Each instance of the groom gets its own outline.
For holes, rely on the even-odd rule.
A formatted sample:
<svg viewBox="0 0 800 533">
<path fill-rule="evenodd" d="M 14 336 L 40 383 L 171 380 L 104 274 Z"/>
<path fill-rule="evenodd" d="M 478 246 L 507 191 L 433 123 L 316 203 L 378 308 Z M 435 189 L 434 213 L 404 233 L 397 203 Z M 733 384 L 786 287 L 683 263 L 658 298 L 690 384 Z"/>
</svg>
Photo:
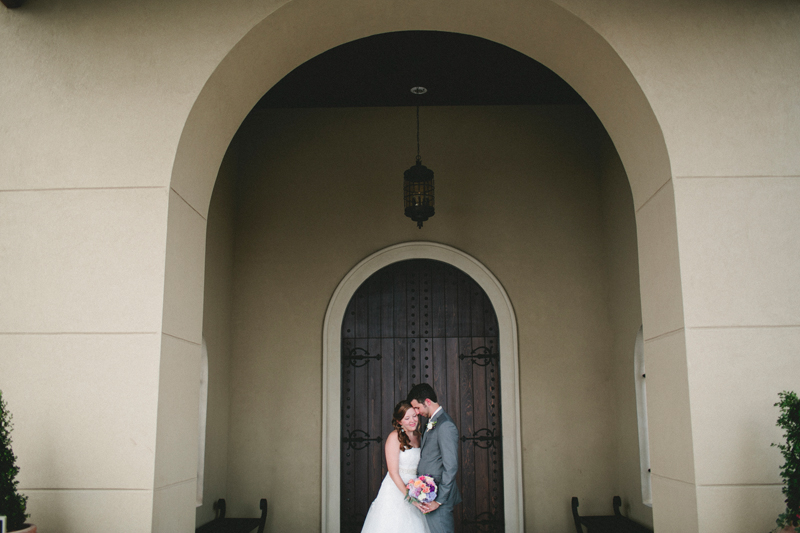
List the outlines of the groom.
<svg viewBox="0 0 800 533">
<path fill-rule="evenodd" d="M 454 527 L 453 506 L 461 502 L 461 495 L 456 483 L 456 475 L 458 468 L 458 431 L 452 418 L 438 405 L 436 393 L 428 383 L 422 383 L 412 387 L 406 398 L 418 414 L 429 419 L 427 428 L 423 435 L 421 445 L 421 457 L 417 468 L 418 474 L 432 476 L 437 485 L 437 498 L 429 504 L 419 506 L 426 515 L 428 526 L 432 533 L 453 533 Z"/>
</svg>

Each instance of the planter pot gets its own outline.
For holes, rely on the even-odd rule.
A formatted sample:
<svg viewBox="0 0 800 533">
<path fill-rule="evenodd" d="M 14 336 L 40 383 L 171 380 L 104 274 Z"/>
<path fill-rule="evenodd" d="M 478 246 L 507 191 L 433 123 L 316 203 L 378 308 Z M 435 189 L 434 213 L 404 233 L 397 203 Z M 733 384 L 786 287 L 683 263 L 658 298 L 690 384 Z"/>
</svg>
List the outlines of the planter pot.
<svg viewBox="0 0 800 533">
<path fill-rule="evenodd" d="M 9 533 L 36 533 L 37 529 L 35 525 L 29 524 L 25 524 L 23 528 L 23 529 L 11 531 L 7 532 Z"/>
<path fill-rule="evenodd" d="M 791 526 L 787 526 L 780 530 L 780 533 L 795 533 L 796 531 L 795 527 L 790 525 Z"/>
</svg>

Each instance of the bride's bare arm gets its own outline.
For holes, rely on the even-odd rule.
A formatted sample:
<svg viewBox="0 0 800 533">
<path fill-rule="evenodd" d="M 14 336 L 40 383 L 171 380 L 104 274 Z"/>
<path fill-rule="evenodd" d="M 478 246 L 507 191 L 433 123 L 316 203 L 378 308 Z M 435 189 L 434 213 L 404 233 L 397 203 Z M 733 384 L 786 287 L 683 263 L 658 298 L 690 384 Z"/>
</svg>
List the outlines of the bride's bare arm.
<svg viewBox="0 0 800 533">
<path fill-rule="evenodd" d="M 399 467 L 400 445 L 396 429 L 390 433 L 386 440 L 385 447 L 385 454 L 388 472 L 391 478 L 400 491 L 405 495 L 407 491 L 406 486 L 399 473 Z"/>
</svg>

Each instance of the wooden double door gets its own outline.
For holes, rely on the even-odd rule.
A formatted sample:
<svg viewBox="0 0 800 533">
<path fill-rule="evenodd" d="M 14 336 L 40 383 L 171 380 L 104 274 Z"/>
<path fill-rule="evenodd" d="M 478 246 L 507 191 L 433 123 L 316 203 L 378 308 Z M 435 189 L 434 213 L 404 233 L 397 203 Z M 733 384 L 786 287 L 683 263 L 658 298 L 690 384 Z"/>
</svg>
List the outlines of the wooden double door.
<svg viewBox="0 0 800 533">
<path fill-rule="evenodd" d="M 391 419 L 394 406 L 404 399 L 413 384 L 426 382 L 432 385 L 444 410 L 453 418 L 459 429 L 459 466 L 457 482 L 462 493 L 463 503 L 455 507 L 456 532 L 503 532 L 502 429 L 500 411 L 499 343 L 497 317 L 483 289 L 465 273 L 447 264 L 431 260 L 410 260 L 392 264 L 377 272 L 362 284 L 349 303 L 342 323 L 341 446 L 341 531 L 358 533 L 386 472 L 383 443 L 392 430 Z"/>
</svg>

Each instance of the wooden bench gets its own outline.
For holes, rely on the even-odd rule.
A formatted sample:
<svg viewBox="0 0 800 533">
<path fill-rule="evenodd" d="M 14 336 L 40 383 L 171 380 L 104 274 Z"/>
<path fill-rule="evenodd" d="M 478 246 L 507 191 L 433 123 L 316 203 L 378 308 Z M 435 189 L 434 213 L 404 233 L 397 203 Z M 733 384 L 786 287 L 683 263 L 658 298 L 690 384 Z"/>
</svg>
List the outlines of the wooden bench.
<svg viewBox="0 0 800 533">
<path fill-rule="evenodd" d="M 604 516 L 579 516 L 577 509 L 579 505 L 577 496 L 572 498 L 572 512 L 577 533 L 584 533 L 582 526 L 586 526 L 588 533 L 653 533 L 653 531 L 620 514 L 621 498 L 614 495 L 613 502 L 614 515 Z"/>
<path fill-rule="evenodd" d="M 229 518 L 225 516 L 226 512 L 226 504 L 224 499 L 220 499 L 214 504 L 217 514 L 215 519 L 197 528 L 195 533 L 249 533 L 258 527 L 258 533 L 264 533 L 267 511 L 267 500 L 262 498 L 260 501 L 260 508 L 262 512 L 260 518 Z"/>
</svg>

